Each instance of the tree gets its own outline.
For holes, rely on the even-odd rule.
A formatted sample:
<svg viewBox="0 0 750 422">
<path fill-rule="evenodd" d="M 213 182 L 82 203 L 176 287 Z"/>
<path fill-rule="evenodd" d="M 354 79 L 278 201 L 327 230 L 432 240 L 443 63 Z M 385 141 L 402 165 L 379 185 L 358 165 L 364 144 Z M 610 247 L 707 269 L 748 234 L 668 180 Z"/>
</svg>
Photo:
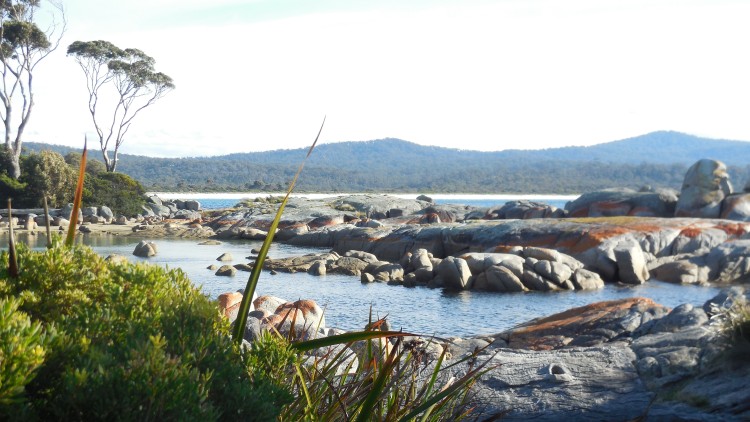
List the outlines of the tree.
<svg viewBox="0 0 750 422">
<path fill-rule="evenodd" d="M 175 87 L 172 80 L 169 76 L 154 70 L 155 60 L 138 49 L 121 49 L 107 41 L 98 40 L 89 42 L 77 41 L 68 46 L 67 54 L 75 59 L 85 74 L 89 96 L 88 108 L 99 140 L 103 158 L 108 172 L 116 171 L 119 150 L 134 119 L 139 112 L 152 104 Z M 103 110 L 109 99 L 113 104 L 109 110 Z M 109 152 L 110 145 L 114 145 L 111 158 Z"/>
<path fill-rule="evenodd" d="M 57 48 L 65 29 L 65 18 L 63 9 L 60 4 L 49 2 L 55 10 L 52 14 L 51 25 L 43 31 L 37 24 L 37 13 L 41 5 L 41 0 L 1 0 L 0 5 L 0 62 L 2 66 L 2 82 L 0 86 L 0 113 L 5 129 L 5 148 L 10 160 L 9 175 L 17 180 L 21 176 L 20 158 L 23 134 L 32 113 L 34 105 L 33 76 L 36 66 Z M 56 15 L 60 15 L 62 24 L 58 24 Z M 14 112 L 19 112 L 17 126 Z"/>
</svg>

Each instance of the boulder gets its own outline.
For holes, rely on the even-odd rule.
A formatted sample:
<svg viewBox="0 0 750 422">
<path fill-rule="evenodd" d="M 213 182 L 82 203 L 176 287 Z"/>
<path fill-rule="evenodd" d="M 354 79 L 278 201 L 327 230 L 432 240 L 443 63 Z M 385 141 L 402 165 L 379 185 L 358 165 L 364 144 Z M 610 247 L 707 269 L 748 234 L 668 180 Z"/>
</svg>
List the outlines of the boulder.
<svg viewBox="0 0 750 422">
<path fill-rule="evenodd" d="M 508 201 L 500 209 L 491 209 L 489 212 L 493 219 L 523 219 L 546 218 L 559 218 L 564 216 L 564 211 L 545 203 L 524 200 Z"/>
<path fill-rule="evenodd" d="M 324 312 L 313 300 L 299 300 L 294 302 L 287 302 L 281 305 L 276 309 L 274 314 L 263 318 L 260 322 L 262 329 L 267 330 L 271 329 L 271 327 L 284 335 L 291 335 L 293 330 L 294 338 L 300 340 L 311 340 L 325 335 L 326 330 Z"/>
<path fill-rule="evenodd" d="M 220 314 L 228 319 L 230 323 L 234 322 L 236 320 L 243 297 L 242 293 L 234 292 L 220 294 L 218 298 L 218 303 Z M 252 311 L 252 302 L 250 311 Z"/>
<path fill-rule="evenodd" d="M 222 253 L 218 258 L 217 256 L 216 261 L 224 262 L 228 262 L 233 260 L 233 257 L 231 253 Z"/>
<path fill-rule="evenodd" d="M 154 215 L 164 217 L 169 217 L 172 212 L 170 208 L 166 206 L 153 203 L 147 203 L 146 206 L 150 209 L 153 214 Z"/>
<path fill-rule="evenodd" d="M 121 225 L 125 225 L 129 222 L 128 221 L 127 217 L 121 215 L 115 220 L 115 224 Z"/>
<path fill-rule="evenodd" d="M 163 201 L 156 195 L 149 195 L 147 198 L 147 203 L 159 205 L 163 205 Z"/>
<path fill-rule="evenodd" d="M 235 275 L 237 271 L 237 269 L 232 266 L 228 265 L 223 265 L 216 271 L 215 275 L 220 276 L 226 276 L 230 277 Z"/>
<path fill-rule="evenodd" d="M 475 288 L 479 288 L 481 284 L 479 280 L 482 278 L 486 278 L 486 290 L 501 292 L 518 292 L 527 291 L 528 289 L 514 273 L 506 267 L 498 265 L 491 267 L 480 275 L 475 282 Z"/>
<path fill-rule="evenodd" d="M 437 273 L 442 279 L 444 283 L 444 287 L 449 290 L 470 290 L 472 287 L 472 275 L 466 260 L 460 258 L 449 256 L 441 261 L 437 268 Z"/>
<path fill-rule="evenodd" d="M 98 216 L 98 211 L 97 207 L 83 207 L 81 208 L 82 216 L 85 217 L 94 216 Z"/>
<path fill-rule="evenodd" d="M 655 279 L 671 283 L 686 284 L 694 284 L 700 281 L 699 275 L 700 269 L 698 265 L 688 260 L 675 260 L 677 261 L 667 262 L 655 268 L 652 272 Z"/>
<path fill-rule="evenodd" d="M 721 205 L 724 198 L 732 193 L 732 188 L 725 164 L 719 161 L 707 159 L 702 159 L 691 166 L 686 173 L 675 212 L 676 217 L 719 218 L 721 211 Z"/>
<path fill-rule="evenodd" d="M 575 200 L 567 203 L 565 209 L 571 217 L 596 217 L 631 216 L 673 217 L 677 198 L 676 191 L 666 190 L 639 192 L 625 188 L 615 188 L 583 194 Z"/>
<path fill-rule="evenodd" d="M 367 267 L 368 263 L 358 258 L 353 257 L 349 256 L 341 257 L 332 264 L 329 269 L 331 273 L 339 273 L 348 275 L 357 276 L 361 275 L 361 272 Z"/>
<path fill-rule="evenodd" d="M 137 244 L 132 254 L 139 257 L 149 257 L 154 256 L 158 253 L 157 245 L 149 241 L 143 240 Z"/>
<path fill-rule="evenodd" d="M 202 208 L 200 202 L 195 200 L 186 200 L 188 201 L 184 201 L 184 209 L 191 211 L 201 211 Z"/>
<path fill-rule="evenodd" d="M 112 211 L 109 207 L 105 206 L 100 206 L 98 212 L 98 216 L 102 217 L 109 221 L 113 220 L 114 219 L 114 215 Z"/>
<path fill-rule="evenodd" d="M 312 275 L 317 276 L 321 276 L 326 275 L 326 265 L 325 261 L 317 261 L 311 265 L 307 272 Z"/>
<path fill-rule="evenodd" d="M 637 246 L 631 245 L 615 249 L 614 252 L 618 269 L 618 275 L 621 282 L 628 284 L 641 284 L 649 279 L 649 273 L 644 255 L 642 249 Z"/>
<path fill-rule="evenodd" d="M 576 290 L 591 290 L 600 289 L 604 287 L 604 283 L 599 274 L 593 272 L 582 268 L 578 268 L 580 269 L 575 270 L 571 279 L 573 285 Z"/>
<path fill-rule="evenodd" d="M 741 193 L 743 194 L 730 195 L 724 198 L 721 207 L 721 211 L 720 218 L 740 221 L 750 221 L 750 193 Z"/>
<path fill-rule="evenodd" d="M 287 303 L 287 301 L 283 299 L 274 296 L 266 295 L 262 295 L 254 299 L 253 304 L 255 309 L 264 312 L 268 314 L 272 314 L 283 304 Z"/>
</svg>

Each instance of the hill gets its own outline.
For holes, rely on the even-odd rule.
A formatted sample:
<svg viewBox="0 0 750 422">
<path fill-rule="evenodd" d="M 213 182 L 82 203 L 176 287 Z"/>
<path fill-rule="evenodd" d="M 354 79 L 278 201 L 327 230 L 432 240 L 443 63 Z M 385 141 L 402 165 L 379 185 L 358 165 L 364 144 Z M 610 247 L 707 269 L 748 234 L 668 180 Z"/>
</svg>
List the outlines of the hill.
<svg viewBox="0 0 750 422">
<path fill-rule="evenodd" d="M 750 174 L 750 142 L 708 139 L 675 132 L 654 132 L 643 136 L 585 147 L 568 147 L 539 150 L 510 150 L 487 152 L 424 146 L 393 138 L 362 142 L 320 144 L 310 158 L 298 188 L 304 191 L 340 191 L 520 193 L 576 193 L 610 187 L 625 187 L 638 188 L 644 185 L 679 188 L 688 165 L 702 158 L 718 159 L 728 164 L 736 186 L 744 183 Z M 305 148 L 262 152 L 238 153 L 213 157 L 173 158 L 158 158 L 121 154 L 119 170 L 139 180 L 150 190 L 280 190 L 288 183 L 306 152 Z M 27 143 L 28 150 L 52 149 L 64 154 L 74 148 Z"/>
</svg>

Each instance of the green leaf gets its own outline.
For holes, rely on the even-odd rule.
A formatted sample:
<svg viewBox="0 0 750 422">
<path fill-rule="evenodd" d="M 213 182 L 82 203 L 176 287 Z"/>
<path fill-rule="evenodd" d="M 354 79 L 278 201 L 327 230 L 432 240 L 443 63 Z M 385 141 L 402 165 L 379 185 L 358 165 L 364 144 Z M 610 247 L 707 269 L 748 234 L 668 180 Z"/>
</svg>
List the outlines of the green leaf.
<svg viewBox="0 0 750 422">
<path fill-rule="evenodd" d="M 357 341 L 370 340 L 378 338 L 391 337 L 398 337 L 415 336 L 415 334 L 396 331 L 362 331 L 358 332 L 350 332 L 342 334 L 314 339 L 295 343 L 290 346 L 301 352 L 312 350 L 323 347 L 333 346 L 332 345 L 352 343 Z"/>
</svg>

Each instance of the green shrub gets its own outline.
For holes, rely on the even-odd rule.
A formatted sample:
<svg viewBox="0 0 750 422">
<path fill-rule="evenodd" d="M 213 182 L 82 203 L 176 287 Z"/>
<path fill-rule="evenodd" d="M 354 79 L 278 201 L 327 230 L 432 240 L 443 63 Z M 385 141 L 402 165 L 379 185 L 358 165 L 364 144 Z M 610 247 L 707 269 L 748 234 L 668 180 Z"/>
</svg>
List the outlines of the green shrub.
<svg viewBox="0 0 750 422">
<path fill-rule="evenodd" d="M 33 378 L 44 360 L 46 336 L 43 334 L 41 324 L 37 322 L 32 322 L 28 315 L 18 310 L 21 303 L 21 299 L 10 298 L 0 298 L 0 414 L 23 414 L 26 403 L 24 395 L 25 387 Z"/>
<path fill-rule="evenodd" d="M 111 208 L 113 212 L 130 216 L 137 214 L 141 211 L 141 207 L 145 202 L 145 189 L 139 182 L 124 174 L 103 172 L 95 175 L 87 175 L 84 184 L 84 190 L 83 203 L 87 205 L 96 206 L 100 206 L 105 205 Z"/>
<path fill-rule="evenodd" d="M 45 349 L 44 360 L 36 371 L 37 376 L 17 383 L 26 385 L 22 394 L 34 418 L 41 420 L 100 419 L 127 420 L 165 419 L 170 420 L 273 420 L 290 397 L 288 391 L 251 365 L 255 358 L 232 342 L 228 334 L 228 323 L 219 316 L 216 306 L 198 291 L 180 270 L 167 271 L 158 266 L 108 263 L 87 247 L 66 248 L 58 246 L 42 252 L 32 252 L 19 244 L 20 278 L 10 280 L 7 274 L 7 252 L 0 257 L 0 296 L 11 296 L 23 299 L 20 309 L 47 332 L 56 332 Z"/>
<path fill-rule="evenodd" d="M 36 154 L 30 154 L 21 161 L 22 174 L 20 180 L 26 184 L 22 204 L 27 207 L 41 207 L 43 203 L 43 196 L 47 195 L 49 207 L 61 207 L 72 197 L 75 186 L 76 173 L 65 161 L 61 154 L 51 151 L 44 150 Z"/>
</svg>

